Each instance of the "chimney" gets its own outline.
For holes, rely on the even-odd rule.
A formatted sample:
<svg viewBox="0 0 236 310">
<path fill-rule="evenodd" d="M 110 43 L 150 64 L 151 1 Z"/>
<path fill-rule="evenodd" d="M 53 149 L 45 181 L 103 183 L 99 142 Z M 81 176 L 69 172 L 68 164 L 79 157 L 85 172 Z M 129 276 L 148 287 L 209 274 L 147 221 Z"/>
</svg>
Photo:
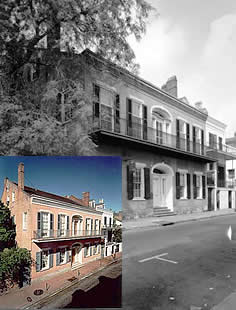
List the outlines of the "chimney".
<svg viewBox="0 0 236 310">
<path fill-rule="evenodd" d="M 24 190 L 24 164 L 22 163 L 20 163 L 18 167 L 18 188 L 22 190 Z"/>
<path fill-rule="evenodd" d="M 161 89 L 165 91 L 171 95 L 177 98 L 178 97 L 177 86 L 177 80 L 176 76 L 174 76 L 170 77 L 167 81 L 161 88 Z"/>
<path fill-rule="evenodd" d="M 82 199 L 85 205 L 88 206 L 89 206 L 90 194 L 89 192 L 83 192 L 83 198 Z"/>
</svg>

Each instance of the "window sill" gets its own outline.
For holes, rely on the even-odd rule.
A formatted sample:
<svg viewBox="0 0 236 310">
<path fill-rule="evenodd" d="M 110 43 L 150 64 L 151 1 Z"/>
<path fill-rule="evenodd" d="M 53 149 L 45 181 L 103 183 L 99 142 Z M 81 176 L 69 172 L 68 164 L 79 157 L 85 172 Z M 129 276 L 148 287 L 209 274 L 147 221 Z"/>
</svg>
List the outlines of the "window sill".
<svg viewBox="0 0 236 310">
<path fill-rule="evenodd" d="M 131 199 L 134 201 L 145 201 L 147 199 L 143 198 L 139 198 L 138 197 Z"/>
<path fill-rule="evenodd" d="M 48 267 L 50 266 L 46 267 L 45 267 L 40 270 L 41 271 L 45 271 L 51 268 Z"/>
</svg>

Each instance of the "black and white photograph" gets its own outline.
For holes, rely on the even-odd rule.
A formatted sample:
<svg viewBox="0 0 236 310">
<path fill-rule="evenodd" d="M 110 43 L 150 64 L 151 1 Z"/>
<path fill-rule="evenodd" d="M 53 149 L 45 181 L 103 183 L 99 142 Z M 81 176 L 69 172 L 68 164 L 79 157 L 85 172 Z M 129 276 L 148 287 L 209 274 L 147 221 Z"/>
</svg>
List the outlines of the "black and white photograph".
<svg viewBox="0 0 236 310">
<path fill-rule="evenodd" d="M 236 175 L 235 75 L 236 69 L 236 1 L 208 0 L 203 1 L 185 0 L 2 0 L 0 6 L 0 173 L 2 185 L 0 228 L 0 277 L 1 285 L 0 308 L 17 308 L 12 297 L 16 293 L 23 299 L 17 304 L 20 309 L 69 307 L 76 308 L 110 308 L 164 310 L 236 310 Z M 105 205 L 113 206 L 99 191 L 91 192 L 88 185 L 78 193 L 66 193 L 43 181 L 32 184 L 21 175 L 32 176 L 38 164 L 43 169 L 42 159 L 71 162 L 75 158 L 83 160 L 90 159 L 94 170 L 86 175 L 93 185 L 92 172 L 101 172 L 96 178 L 97 186 L 103 186 L 108 196 L 114 191 L 120 198 L 119 204 L 105 220 Z M 108 255 L 112 262 L 100 277 L 105 284 L 98 287 L 113 303 L 99 304 L 96 290 L 86 288 L 80 274 L 71 276 L 73 272 L 94 257 L 99 262 Z M 34 283 L 41 273 L 53 278 L 60 272 L 63 287 L 76 285 L 77 291 L 68 303 L 49 305 L 43 298 L 53 298 L 57 291 L 48 282 L 33 295 L 26 296 L 24 292 L 33 291 Z M 52 198 L 56 206 L 66 203 L 75 204 L 91 212 L 90 221 L 80 214 L 51 212 L 34 206 Z M 17 261 L 16 266 L 23 260 L 30 273 L 28 280 L 18 280 L 21 270 L 10 272 L 5 260 L 8 254 Z M 78 230 L 104 232 L 103 236 L 94 235 L 92 240 L 74 242 L 74 233 Z M 52 171 L 59 187 L 61 179 L 56 178 L 57 170 L 68 176 L 68 182 L 79 183 L 74 174 L 72 180 L 67 174 L 67 165 L 59 166 Z M 22 201 L 17 212 L 14 208 L 15 195 L 20 192 Z M 63 280 L 63 269 L 70 266 L 71 284 L 67 277 Z M 107 158 L 120 160 L 119 169 L 114 169 Z M 29 242 L 24 237 L 26 228 L 32 236 Z M 111 185 L 119 176 L 121 186 Z M 103 163 L 100 171 L 99 157 Z M 53 167 L 48 166 L 48 175 Z M 105 288 L 110 287 L 111 295 Z M 20 259 L 18 251 L 23 251 Z"/>
</svg>

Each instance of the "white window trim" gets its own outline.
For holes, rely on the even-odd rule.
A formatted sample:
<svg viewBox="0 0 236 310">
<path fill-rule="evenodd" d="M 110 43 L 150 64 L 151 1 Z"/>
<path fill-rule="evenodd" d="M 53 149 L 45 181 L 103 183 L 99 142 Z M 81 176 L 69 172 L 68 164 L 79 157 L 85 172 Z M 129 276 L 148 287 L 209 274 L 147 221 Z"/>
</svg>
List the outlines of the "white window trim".
<svg viewBox="0 0 236 310">
<path fill-rule="evenodd" d="M 23 212 L 22 217 L 23 215 L 23 218 L 22 221 L 23 219 L 22 226 L 23 231 L 27 231 L 28 213 L 27 212 Z M 26 214 L 26 220 L 24 216 L 24 215 Z"/>
<path fill-rule="evenodd" d="M 65 249 L 65 254 L 64 261 L 59 263 L 59 265 L 62 265 L 67 263 L 66 260 L 66 255 L 67 257 L 66 251 L 67 253 L 66 249 L 69 247 L 67 246 L 60 246 L 58 247 L 59 251 L 63 249 Z"/>
<path fill-rule="evenodd" d="M 136 102 L 140 104 L 144 104 L 144 100 L 143 100 L 131 95 L 129 95 L 128 98 L 131 99 L 131 100 Z"/>
<path fill-rule="evenodd" d="M 131 200 L 138 201 L 145 201 L 146 199 L 144 198 L 145 192 L 145 190 L 144 185 L 145 187 L 144 180 L 145 182 L 144 177 L 144 169 L 146 166 L 146 164 L 142 163 L 140 163 L 136 162 L 135 164 L 135 168 L 137 169 L 141 169 L 141 197 L 135 197 Z"/>
<path fill-rule="evenodd" d="M 50 232 L 50 214 L 54 214 L 52 212 L 45 210 L 40 211 L 42 210 L 38 211 L 41 213 L 41 212 L 46 213 L 47 213 L 48 217 L 48 232 L 47 230 L 49 236 Z M 43 230 L 42 228 L 41 230 Z M 43 224 L 43 221 L 42 222 Z"/>
<path fill-rule="evenodd" d="M 15 202 L 15 193 L 16 192 L 12 191 L 12 202 Z"/>
<path fill-rule="evenodd" d="M 200 184 L 199 191 L 200 195 L 197 197 L 195 198 L 198 200 L 199 200 L 203 199 L 202 190 L 203 192 L 202 183 L 202 177 L 203 173 L 201 172 L 197 172 L 199 173 L 193 173 L 197 176 L 195 177 L 200 177 Z"/>
<path fill-rule="evenodd" d="M 85 247 L 87 247 L 87 255 L 84 257 L 87 257 L 85 258 L 90 257 L 90 243 L 85 243 Z"/>
<path fill-rule="evenodd" d="M 179 173 L 184 175 L 184 185 L 185 183 L 184 188 L 184 196 L 180 197 L 180 200 L 186 200 L 187 198 L 187 170 L 184 170 L 178 169 Z"/>
<path fill-rule="evenodd" d="M 43 268 L 42 267 L 40 271 L 44 271 L 50 269 L 49 266 L 49 259 L 50 253 L 49 252 L 50 248 L 45 248 L 40 251 L 42 252 L 47 251 L 48 253 L 48 259 L 47 266 Z M 41 257 L 41 266 L 42 264 L 42 255 Z"/>
</svg>

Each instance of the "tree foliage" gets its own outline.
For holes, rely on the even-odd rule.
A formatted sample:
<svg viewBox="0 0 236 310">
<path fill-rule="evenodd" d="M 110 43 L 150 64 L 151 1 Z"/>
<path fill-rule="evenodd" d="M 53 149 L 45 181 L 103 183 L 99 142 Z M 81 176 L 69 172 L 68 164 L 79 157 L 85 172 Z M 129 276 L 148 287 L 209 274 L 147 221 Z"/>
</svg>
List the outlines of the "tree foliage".
<svg viewBox="0 0 236 310">
<path fill-rule="evenodd" d="M 87 115 L 89 109 L 91 112 L 91 100 L 85 96 L 81 82 L 81 78 L 84 71 L 77 67 L 82 65 L 78 60 L 76 53 L 88 48 L 116 64 L 137 73 L 138 66 L 135 61 L 135 55 L 128 42 L 128 38 L 134 35 L 138 41 L 145 32 L 145 26 L 151 7 L 145 0 L 6 0 L 2 0 L 0 6 L 0 133 L 1 137 L 0 150 L 1 155 L 86 155 L 95 151 L 95 144 L 90 140 Z M 75 129 L 66 130 L 66 119 L 58 119 L 58 93 L 67 96 L 63 109 L 77 109 L 76 120 L 78 125 Z"/>
<path fill-rule="evenodd" d="M 15 229 L 15 225 L 12 220 L 11 217 L 9 208 L 6 206 L 0 201 L 0 252 L 3 251 L 4 248 L 9 248 L 15 246 L 15 238 L 16 234 Z"/>
<path fill-rule="evenodd" d="M 122 242 L 122 228 L 117 226 L 114 228 L 113 235 L 113 241 L 118 243 Z"/>
<path fill-rule="evenodd" d="M 15 237 L 16 237 L 15 225 L 12 220 L 11 215 L 10 209 L 1 202 L 0 203 L 0 279 L 1 283 L 0 284 L 4 287 L 6 280 L 10 279 L 16 283 L 21 284 L 25 277 L 28 278 L 30 277 L 30 267 L 32 263 L 30 251 L 26 249 L 16 247 Z"/>
</svg>

